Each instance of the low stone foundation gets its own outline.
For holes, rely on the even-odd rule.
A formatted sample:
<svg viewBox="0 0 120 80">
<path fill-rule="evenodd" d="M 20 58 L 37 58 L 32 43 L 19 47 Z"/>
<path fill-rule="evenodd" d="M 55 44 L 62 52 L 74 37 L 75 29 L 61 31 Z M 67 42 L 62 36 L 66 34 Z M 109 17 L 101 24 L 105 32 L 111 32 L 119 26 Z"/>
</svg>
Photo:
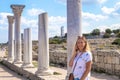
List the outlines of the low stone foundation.
<svg viewBox="0 0 120 80">
<path fill-rule="evenodd" d="M 67 54 L 66 50 L 58 50 L 60 51 L 57 50 L 55 51 L 50 51 L 50 63 L 56 64 L 62 67 L 66 67 L 67 65 Z"/>
<path fill-rule="evenodd" d="M 116 50 L 97 50 L 99 51 L 94 51 L 93 54 L 93 65 L 92 69 L 96 71 L 107 73 L 112 75 L 116 75 L 120 77 L 120 51 Z"/>
<path fill-rule="evenodd" d="M 45 79 L 38 76 L 34 74 L 35 73 L 33 72 L 37 70 L 35 68 L 31 68 L 31 69 L 35 70 L 32 72 L 28 70 L 30 69 L 24 69 L 20 67 L 20 64 L 15 64 L 15 65 L 10 62 L 6 61 L 7 60 L 3 60 L 0 62 L 11 70 L 26 78 L 30 80 L 45 80 Z"/>
<path fill-rule="evenodd" d="M 93 61 L 92 70 L 105 73 L 115 75 L 120 77 L 120 51 L 116 50 L 97 50 L 92 52 L 93 54 Z M 54 51 L 50 52 L 50 62 L 55 63 L 59 65 L 60 64 L 64 64 L 67 68 L 66 64 L 67 66 L 67 52 L 63 51 L 64 52 L 58 51 Z"/>
</svg>

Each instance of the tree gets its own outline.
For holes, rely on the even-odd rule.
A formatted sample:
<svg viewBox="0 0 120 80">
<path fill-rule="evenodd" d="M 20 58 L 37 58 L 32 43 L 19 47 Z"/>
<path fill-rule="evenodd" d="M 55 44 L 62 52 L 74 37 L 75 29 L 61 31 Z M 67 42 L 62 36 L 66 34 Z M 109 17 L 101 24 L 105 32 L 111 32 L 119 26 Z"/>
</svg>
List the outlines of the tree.
<svg viewBox="0 0 120 80">
<path fill-rule="evenodd" d="M 120 47 L 120 38 L 116 39 L 112 42 L 112 44 L 119 45 Z"/>
<path fill-rule="evenodd" d="M 111 34 L 112 33 L 111 29 L 107 29 L 106 28 L 105 33 Z"/>
<path fill-rule="evenodd" d="M 98 29 L 94 29 L 91 34 L 94 36 L 95 35 L 100 35 L 100 30 Z"/>
<path fill-rule="evenodd" d="M 120 31 L 119 29 L 118 29 L 111 31 L 115 34 L 118 34 Z"/>
<path fill-rule="evenodd" d="M 118 34 L 117 32 L 117 37 L 120 38 L 120 31 Z"/>
<path fill-rule="evenodd" d="M 103 36 L 103 38 L 109 38 L 110 36 L 110 34 L 109 33 L 105 33 Z"/>
<path fill-rule="evenodd" d="M 64 38 L 67 38 L 67 34 L 66 32 Z"/>
</svg>

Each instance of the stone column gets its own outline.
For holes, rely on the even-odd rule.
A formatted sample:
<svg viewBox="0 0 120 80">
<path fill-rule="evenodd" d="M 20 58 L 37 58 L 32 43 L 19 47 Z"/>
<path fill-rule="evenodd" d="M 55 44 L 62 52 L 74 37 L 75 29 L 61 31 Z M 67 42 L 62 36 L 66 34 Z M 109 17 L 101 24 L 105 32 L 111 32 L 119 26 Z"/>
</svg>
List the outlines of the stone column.
<svg viewBox="0 0 120 80">
<path fill-rule="evenodd" d="M 82 3 L 81 5 L 81 0 L 67 0 L 67 75 L 70 73 L 71 69 L 68 64 L 71 57 L 74 46 L 77 38 L 77 36 L 82 36 L 82 32 L 80 31 L 82 30 L 81 27 L 82 27 L 81 24 L 82 21 L 81 20 L 82 16 L 81 18 L 81 7 Z"/>
<path fill-rule="evenodd" d="M 32 60 L 32 44 L 31 33 L 31 29 L 29 28 L 25 29 L 24 30 L 24 40 L 23 38 L 24 42 L 23 40 L 24 44 L 22 45 L 24 45 L 23 50 L 24 48 L 23 59 L 23 63 L 22 67 L 25 68 L 32 68 L 33 67 Z"/>
<path fill-rule="evenodd" d="M 15 56 L 16 54 L 14 61 L 14 63 L 21 63 L 22 61 L 22 57 L 21 54 L 22 56 L 21 51 L 21 31 L 20 27 L 21 15 L 22 12 L 24 7 L 26 6 L 23 5 L 11 5 L 12 10 L 14 14 L 15 20 Z"/>
<path fill-rule="evenodd" d="M 13 24 L 14 20 L 14 16 L 7 16 L 8 20 L 9 25 L 8 23 L 9 27 L 8 28 L 9 33 L 8 31 L 8 56 L 7 60 L 9 61 L 13 61 L 14 59 L 14 33 L 13 35 L 14 31 Z"/>
<path fill-rule="evenodd" d="M 38 32 L 38 37 L 39 45 L 38 46 L 39 48 L 38 53 L 39 51 L 38 56 L 38 70 L 36 72 L 37 75 L 46 75 L 53 74 L 53 73 L 49 68 L 49 48 L 48 33 L 48 14 L 47 13 L 43 13 L 39 15 L 39 19 L 38 24 L 39 27 Z"/>
</svg>

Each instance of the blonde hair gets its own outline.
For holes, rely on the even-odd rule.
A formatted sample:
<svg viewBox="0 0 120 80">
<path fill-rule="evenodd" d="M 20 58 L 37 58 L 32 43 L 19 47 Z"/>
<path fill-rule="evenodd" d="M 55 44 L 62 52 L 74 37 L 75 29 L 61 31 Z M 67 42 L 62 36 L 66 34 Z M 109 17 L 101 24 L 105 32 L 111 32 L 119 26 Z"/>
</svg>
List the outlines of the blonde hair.
<svg viewBox="0 0 120 80">
<path fill-rule="evenodd" d="M 81 38 L 79 35 L 75 44 L 74 49 L 72 52 L 72 57 L 75 57 L 79 51 L 79 49 L 77 45 L 78 40 L 81 39 L 85 42 L 85 45 L 82 51 L 82 52 L 91 51 L 88 43 L 85 37 L 83 35 Z"/>
<path fill-rule="evenodd" d="M 83 49 L 83 52 L 90 51 L 90 47 L 88 42 L 84 36 L 80 37 L 82 36 L 78 36 L 75 46 L 77 47 L 76 50 L 76 52 L 80 50 L 79 49 L 77 46 L 77 43 L 79 39 L 82 39 L 85 43 L 85 45 Z"/>
</svg>

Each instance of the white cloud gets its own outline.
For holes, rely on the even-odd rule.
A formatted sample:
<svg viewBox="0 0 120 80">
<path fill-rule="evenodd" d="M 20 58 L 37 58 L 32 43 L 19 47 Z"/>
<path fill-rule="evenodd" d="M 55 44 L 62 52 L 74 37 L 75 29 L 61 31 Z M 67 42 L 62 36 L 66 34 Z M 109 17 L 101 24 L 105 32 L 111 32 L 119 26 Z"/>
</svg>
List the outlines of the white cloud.
<svg viewBox="0 0 120 80">
<path fill-rule="evenodd" d="M 120 8 L 120 2 L 118 2 L 115 4 L 115 8 L 116 10 Z"/>
<path fill-rule="evenodd" d="M 52 16 L 50 17 L 49 18 L 49 23 L 52 24 L 62 24 L 66 22 L 66 17 L 57 16 L 57 17 Z"/>
<path fill-rule="evenodd" d="M 120 16 L 120 2 L 118 2 L 113 6 L 115 7 L 109 8 L 105 6 L 101 8 L 101 9 L 103 13 L 108 15 L 109 16 L 115 17 L 116 16 Z"/>
<path fill-rule="evenodd" d="M 93 4 L 97 3 L 97 0 L 91 0 L 93 1 L 89 0 L 82 0 L 83 4 Z"/>
<path fill-rule="evenodd" d="M 48 25 L 49 31 L 49 35 L 50 37 L 53 36 L 57 35 L 60 36 L 60 31 L 61 25 L 62 27 L 63 25 L 66 32 L 65 26 L 66 28 L 65 22 L 66 24 L 66 17 L 56 16 L 57 17 L 52 16 L 50 17 L 49 18 L 49 27 Z"/>
<path fill-rule="evenodd" d="M 108 1 L 106 0 L 96 0 L 101 4 L 102 4 Z"/>
<path fill-rule="evenodd" d="M 22 25 L 26 26 L 27 27 L 32 27 L 30 28 L 34 27 L 33 28 L 37 26 L 38 24 L 38 20 L 36 19 L 28 19 L 24 17 L 22 17 L 21 21 Z"/>
<path fill-rule="evenodd" d="M 109 28 L 109 29 L 113 30 L 118 29 L 120 29 L 120 24 L 113 24 L 110 26 L 105 25 L 99 26 L 98 25 L 98 29 L 100 29 L 100 31 L 104 32 L 105 30 Z"/>
<path fill-rule="evenodd" d="M 90 19 L 96 21 L 98 21 L 108 19 L 108 16 L 104 16 L 99 14 L 99 15 L 94 14 L 90 13 L 86 13 L 88 12 L 84 13 L 81 14 L 83 14 L 83 18 L 86 19 Z"/>
<path fill-rule="evenodd" d="M 5 30 L 9 29 L 8 28 L 8 21 L 7 16 L 10 15 L 14 15 L 10 13 L 2 12 L 4 13 L 0 13 L 0 29 Z"/>
<path fill-rule="evenodd" d="M 55 0 L 56 2 L 66 5 L 67 0 Z"/>
<path fill-rule="evenodd" d="M 43 9 L 37 9 L 33 8 L 29 10 L 28 11 L 28 15 L 31 16 L 37 16 L 42 13 L 46 11 L 42 10 Z"/>
<path fill-rule="evenodd" d="M 65 26 L 66 27 L 65 22 L 66 24 L 66 18 L 65 17 L 57 16 L 52 16 L 48 17 L 48 27 L 49 35 L 48 33 L 49 37 L 51 37 L 56 36 L 54 35 L 60 36 L 60 30 L 61 26 Z M 38 20 L 36 19 L 32 20 L 34 19 L 28 19 L 24 17 L 22 17 L 21 22 L 22 29 L 29 27 L 32 28 L 32 33 L 34 36 L 33 35 L 34 38 L 32 39 L 37 39 L 38 35 L 37 32 L 38 34 Z M 66 28 L 63 29 L 65 29 L 65 33 L 66 32 Z M 23 30 L 22 31 L 23 33 Z"/>
<path fill-rule="evenodd" d="M 114 10 L 114 8 L 108 8 L 104 6 L 105 7 L 103 7 L 100 9 L 104 12 L 103 13 L 107 14 L 111 14 Z"/>
</svg>

